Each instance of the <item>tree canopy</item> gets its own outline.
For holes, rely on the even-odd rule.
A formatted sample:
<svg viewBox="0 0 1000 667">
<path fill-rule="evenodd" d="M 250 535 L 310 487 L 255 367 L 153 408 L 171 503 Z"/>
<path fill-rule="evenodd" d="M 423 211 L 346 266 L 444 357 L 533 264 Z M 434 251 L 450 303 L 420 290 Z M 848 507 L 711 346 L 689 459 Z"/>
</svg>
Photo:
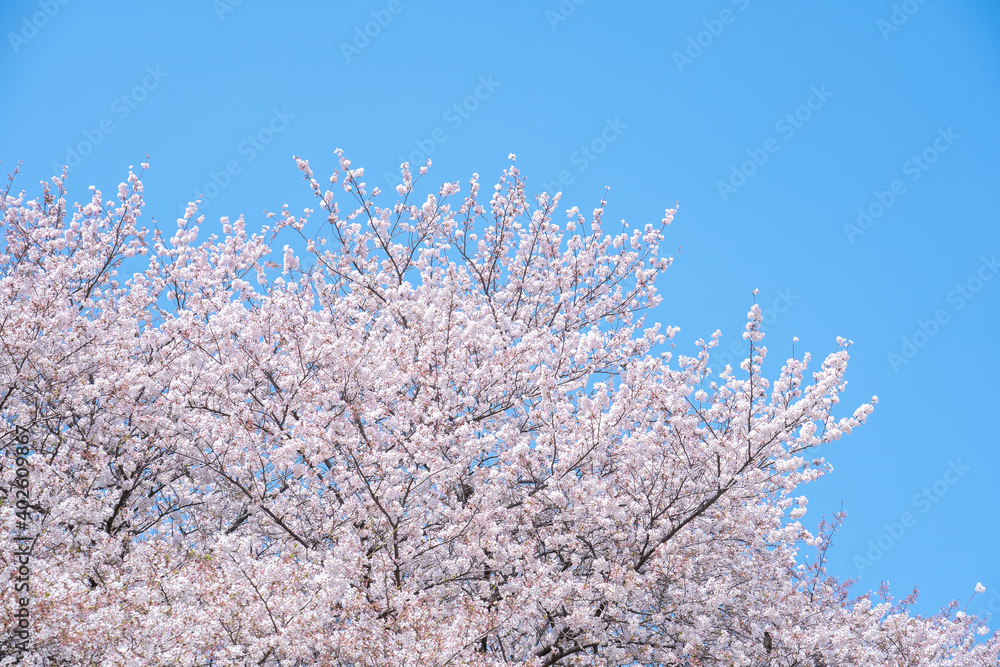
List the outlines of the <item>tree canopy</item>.
<svg viewBox="0 0 1000 667">
<path fill-rule="evenodd" d="M 152 665 L 996 665 L 1000 639 L 953 605 L 930 619 L 909 614 L 913 596 L 894 602 L 886 590 L 857 597 L 825 571 L 826 556 L 840 516 L 810 532 L 800 521 L 808 504 L 798 487 L 829 472 L 827 461 L 810 451 L 863 425 L 877 399 L 837 417 L 850 341 L 815 365 L 809 354 L 787 359 L 774 379 L 765 378 L 760 308 L 752 306 L 746 326 L 747 357 L 738 369 L 711 365 L 719 331 L 685 357 L 670 342 L 678 331 L 644 319 L 660 301 L 654 283 L 671 262 L 658 248 L 674 210 L 657 223 L 605 232 L 604 202 L 587 217 L 574 207 L 559 215 L 559 194 L 530 197 L 513 159 L 488 198 L 480 197 L 478 175 L 420 198 L 407 164 L 392 203 L 338 152 L 340 164 L 327 189 L 297 160 L 320 210 L 273 212 L 268 226 L 249 234 L 245 219 L 221 219 L 221 234 L 197 241 L 206 223 L 193 202 L 170 236 L 142 228 L 143 183 L 134 172 L 107 201 L 96 188 L 87 204 L 68 206 L 63 180 L 55 177 L 38 200 L 5 193 L 0 271 L 0 412 L 8 433 L 0 521 L 5 534 L 30 532 L 30 654 L 51 664 Z M 0 655 L 17 657 L 17 557 L 7 548 L 0 553 L 6 628 Z M 279 263 L 268 258 L 279 232 L 300 236 L 306 252 L 284 245 Z M 15 490 L 26 489 L 30 528 L 21 527 Z M 118 269 L 145 258 L 148 266 L 122 282 Z"/>
</svg>

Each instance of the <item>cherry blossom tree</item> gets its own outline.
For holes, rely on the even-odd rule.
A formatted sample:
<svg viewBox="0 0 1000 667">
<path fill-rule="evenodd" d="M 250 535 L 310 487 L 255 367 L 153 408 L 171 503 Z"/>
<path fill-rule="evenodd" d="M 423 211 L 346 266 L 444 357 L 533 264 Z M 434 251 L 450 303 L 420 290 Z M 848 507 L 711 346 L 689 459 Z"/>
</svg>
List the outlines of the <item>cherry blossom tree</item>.
<svg viewBox="0 0 1000 667">
<path fill-rule="evenodd" d="M 760 308 L 752 306 L 744 335 L 748 354 L 738 370 L 710 363 L 720 332 L 680 355 L 672 341 L 679 330 L 646 322 L 644 313 L 660 303 L 654 281 L 671 263 L 658 249 L 673 209 L 657 224 L 605 233 L 604 202 L 587 217 L 572 207 L 559 224 L 559 195 L 529 198 L 514 159 L 486 200 L 474 175 L 465 192 L 453 182 L 420 200 L 407 164 L 392 204 L 338 151 L 340 166 L 326 188 L 297 160 L 321 211 L 271 213 L 268 225 L 251 235 L 244 220 L 221 219 L 221 234 L 197 241 L 207 224 L 193 202 L 170 236 L 138 226 L 143 207 L 141 174 L 131 173 L 112 199 L 94 188 L 89 203 L 67 206 L 63 177 L 44 184 L 40 200 L 4 194 L 0 294 L 0 413 L 5 431 L 0 520 L 6 536 L 30 513 L 30 651 L 18 650 L 14 548 L 1 550 L 5 664 L 106 665 L 997 665 L 1000 639 L 954 604 L 930 619 L 909 614 L 914 595 L 897 602 L 885 590 L 856 597 L 826 571 L 827 553 L 841 516 L 811 532 L 801 523 L 807 500 L 796 489 L 830 471 L 810 450 L 848 434 L 871 414 L 875 398 L 843 417 L 834 416 L 849 356 L 846 339 L 813 370 L 809 354 L 789 359 L 767 380 Z M 268 259 L 280 234 L 300 239 L 303 253 L 285 244 L 280 263 Z M 19 514 L 13 491 L 27 486 L 30 498 Z M 125 279 L 118 272 L 138 263 L 146 267 Z M 18 446 L 29 477 L 18 476 Z"/>
</svg>

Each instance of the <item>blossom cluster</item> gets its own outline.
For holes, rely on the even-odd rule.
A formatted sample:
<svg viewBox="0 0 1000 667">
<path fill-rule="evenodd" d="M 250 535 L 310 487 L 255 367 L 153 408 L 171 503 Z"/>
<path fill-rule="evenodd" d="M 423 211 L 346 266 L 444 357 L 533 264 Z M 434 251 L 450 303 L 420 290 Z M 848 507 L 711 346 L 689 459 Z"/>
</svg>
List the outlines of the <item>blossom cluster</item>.
<svg viewBox="0 0 1000 667">
<path fill-rule="evenodd" d="M 604 201 L 587 217 L 572 207 L 559 224 L 559 195 L 529 196 L 514 160 L 485 200 L 477 176 L 419 198 L 408 164 L 391 204 L 339 152 L 341 165 L 324 186 L 297 160 L 319 210 L 273 212 L 271 225 L 249 234 L 245 219 L 221 221 L 221 233 L 198 242 L 206 223 L 192 202 L 170 236 L 140 227 L 144 185 L 136 172 L 107 201 L 96 188 L 87 204 L 68 206 L 62 178 L 53 179 L 36 201 L 4 193 L 0 283 L 0 419 L 32 430 L 33 504 L 39 528 L 32 555 L 32 652 L 47 664 L 160 665 L 995 665 L 1000 639 L 978 637 L 982 622 L 951 607 L 932 619 L 909 615 L 910 602 L 867 594 L 855 598 L 824 570 L 834 523 L 812 532 L 800 523 L 807 501 L 796 489 L 830 470 L 811 450 L 863 425 L 876 400 L 835 417 L 848 359 L 848 340 L 812 370 L 810 355 L 788 359 L 772 381 L 766 378 L 760 308 L 751 308 L 744 336 L 749 354 L 738 370 L 711 364 L 719 332 L 686 357 L 671 342 L 678 330 L 646 322 L 644 314 L 661 302 L 654 283 L 672 261 L 658 250 L 673 209 L 659 223 L 605 233 Z M 267 259 L 279 233 L 300 237 L 305 253 L 285 244 L 280 264 Z M 118 271 L 139 260 L 147 267 L 123 281 Z M 13 531 L 14 513 L 1 507 L 0 528 Z M 0 592 L 9 601 L 14 583 L 2 576 Z M 4 464 L 0 484 L 9 486 L 15 471 Z M 12 655 L 6 630 L 0 656 Z"/>
</svg>

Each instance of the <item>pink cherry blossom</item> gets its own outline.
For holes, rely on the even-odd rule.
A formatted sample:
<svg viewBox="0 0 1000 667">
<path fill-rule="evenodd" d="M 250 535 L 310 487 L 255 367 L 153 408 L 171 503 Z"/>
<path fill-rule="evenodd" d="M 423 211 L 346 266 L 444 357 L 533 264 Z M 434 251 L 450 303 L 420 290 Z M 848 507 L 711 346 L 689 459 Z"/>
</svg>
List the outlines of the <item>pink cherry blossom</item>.
<svg viewBox="0 0 1000 667">
<path fill-rule="evenodd" d="M 711 363 L 719 332 L 685 353 L 673 329 L 647 320 L 660 300 L 654 284 L 671 262 L 659 248 L 674 208 L 658 223 L 606 231 L 603 200 L 588 220 L 574 207 L 561 220 L 558 194 L 530 197 L 513 162 L 483 202 L 477 176 L 419 197 L 407 164 L 396 201 L 384 201 L 339 152 L 340 167 L 324 190 L 303 158 L 295 159 L 318 204 L 298 218 L 285 207 L 253 234 L 242 217 L 208 225 L 193 202 L 171 232 L 141 228 L 143 181 L 133 172 L 108 201 L 96 187 L 89 202 L 69 206 L 61 178 L 31 199 L 4 194 L 0 333 L 1 411 L 8 433 L 0 521 L 5 534 L 16 533 L 14 429 L 28 430 L 31 501 L 31 658 L 51 665 L 810 665 L 996 665 L 1000 639 L 953 605 L 930 619 L 909 614 L 914 595 L 894 602 L 886 589 L 857 597 L 826 572 L 827 555 L 842 515 L 812 531 L 801 523 L 809 506 L 799 487 L 830 471 L 810 450 L 864 424 L 876 400 L 835 416 L 845 379 L 849 340 L 815 367 L 809 355 L 790 359 L 768 377 L 759 306 L 749 310 L 743 371 Z M 16 628 L 13 555 L 1 550 L 5 628 Z M 7 631 L 0 648 L 7 665 L 18 655 Z M 301 244 L 273 245 L 278 234 L 301 239 Z M 281 264 L 268 259 L 272 248 L 284 248 Z M 141 273 L 118 275 L 141 259 Z"/>
</svg>

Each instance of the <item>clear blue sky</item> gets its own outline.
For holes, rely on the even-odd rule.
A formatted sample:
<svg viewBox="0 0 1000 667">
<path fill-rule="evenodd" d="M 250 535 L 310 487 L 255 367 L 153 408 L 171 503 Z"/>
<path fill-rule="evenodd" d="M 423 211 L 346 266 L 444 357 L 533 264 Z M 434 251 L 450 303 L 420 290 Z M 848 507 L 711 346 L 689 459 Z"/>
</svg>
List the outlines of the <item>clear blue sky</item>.
<svg viewBox="0 0 1000 667">
<path fill-rule="evenodd" d="M 1000 5 L 986 0 L 851 0 L 811 3 L 716 0 L 697 3 L 616 3 L 581 0 L 499 3 L 391 1 L 254 3 L 236 0 L 153 2 L 58 0 L 6 0 L 0 8 L 0 63 L 6 97 L 0 108 L 0 155 L 5 173 L 24 161 L 17 187 L 37 195 L 39 181 L 69 162 L 71 196 L 84 198 L 91 183 L 109 194 L 148 153 L 147 212 L 168 230 L 187 201 L 205 192 L 207 220 L 245 213 L 251 228 L 263 223 L 262 210 L 315 206 L 291 156 L 307 157 L 321 182 L 335 167 L 337 146 L 379 186 L 402 159 L 434 160 L 428 183 L 462 180 L 479 171 L 485 184 L 496 180 L 512 151 L 535 190 L 554 185 L 564 192 L 563 204 L 590 211 L 610 185 L 609 218 L 640 224 L 659 221 L 665 208 L 681 205 L 665 247 L 683 248 L 662 285 L 664 300 L 654 318 L 682 329 L 676 340 L 685 346 L 722 328 L 724 346 L 738 342 L 755 287 L 766 315 L 772 377 L 798 335 L 797 350 L 825 356 L 840 335 L 853 340 L 845 414 L 874 394 L 881 400 L 868 425 L 824 451 L 835 473 L 803 490 L 810 498 L 809 526 L 844 503 L 848 516 L 833 553 L 833 574 L 860 577 L 859 591 L 888 580 L 898 596 L 920 584 L 919 610 L 928 614 L 955 597 L 964 603 L 979 580 L 989 588 L 968 610 L 1000 609 L 998 380 L 1000 144 Z"/>
</svg>

